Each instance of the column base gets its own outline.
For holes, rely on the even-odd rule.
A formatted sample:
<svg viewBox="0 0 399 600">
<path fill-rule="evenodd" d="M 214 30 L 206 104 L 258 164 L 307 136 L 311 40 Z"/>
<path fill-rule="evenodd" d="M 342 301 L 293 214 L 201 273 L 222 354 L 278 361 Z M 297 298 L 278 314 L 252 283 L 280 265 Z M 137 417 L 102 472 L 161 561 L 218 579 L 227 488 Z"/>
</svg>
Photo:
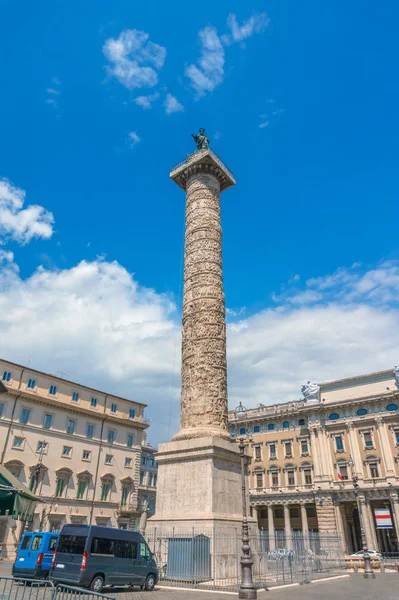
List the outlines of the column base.
<svg viewBox="0 0 399 600">
<path fill-rule="evenodd" d="M 209 437 L 214 437 L 225 440 L 231 442 L 231 438 L 229 434 L 225 429 L 217 428 L 210 426 L 209 427 L 189 428 L 183 429 L 175 435 L 172 439 L 173 442 L 177 441 Z"/>
</svg>

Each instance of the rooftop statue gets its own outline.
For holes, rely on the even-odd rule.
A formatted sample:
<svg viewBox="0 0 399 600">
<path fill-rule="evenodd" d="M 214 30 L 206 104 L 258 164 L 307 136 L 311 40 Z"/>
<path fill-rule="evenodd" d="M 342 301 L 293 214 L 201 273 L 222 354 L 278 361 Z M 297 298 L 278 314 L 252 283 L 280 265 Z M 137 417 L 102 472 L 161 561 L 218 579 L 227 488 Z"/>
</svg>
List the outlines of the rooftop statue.
<svg viewBox="0 0 399 600">
<path fill-rule="evenodd" d="M 306 383 L 302 385 L 301 390 L 302 393 L 304 397 L 305 402 L 310 401 L 318 401 L 319 399 L 319 393 L 320 387 L 317 383 L 313 383 L 309 381 L 306 382 Z"/>
<path fill-rule="evenodd" d="M 209 145 L 209 140 L 205 133 L 205 129 L 204 128 L 200 128 L 199 130 L 199 134 L 198 135 L 194 134 L 191 134 L 197 146 L 197 150 L 208 149 Z"/>
</svg>

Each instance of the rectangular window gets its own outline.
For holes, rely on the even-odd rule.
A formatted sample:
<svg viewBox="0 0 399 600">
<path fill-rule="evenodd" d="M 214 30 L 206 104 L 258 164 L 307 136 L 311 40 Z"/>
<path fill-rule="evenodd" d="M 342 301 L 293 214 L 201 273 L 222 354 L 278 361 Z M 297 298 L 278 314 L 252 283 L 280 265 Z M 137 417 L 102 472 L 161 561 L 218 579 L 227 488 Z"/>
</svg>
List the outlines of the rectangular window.
<svg viewBox="0 0 399 600">
<path fill-rule="evenodd" d="M 373 442 L 372 437 L 370 432 L 366 432 L 362 435 L 364 435 L 364 440 L 366 448 L 367 447 L 373 447 Z"/>
<path fill-rule="evenodd" d="M 335 436 L 335 440 L 336 450 L 337 451 L 339 452 L 344 450 L 342 436 Z"/>
<path fill-rule="evenodd" d="M 86 437 L 89 439 L 93 439 L 94 435 L 94 425 L 90 424 L 87 424 L 86 431 Z"/>
<path fill-rule="evenodd" d="M 113 460 L 113 455 L 107 454 L 106 453 L 105 460 L 105 464 L 112 464 Z"/>
<path fill-rule="evenodd" d="M 25 424 L 29 423 L 31 414 L 31 410 L 27 408 L 23 408 L 20 415 L 20 419 L 19 420 L 21 424 Z"/>
<path fill-rule="evenodd" d="M 116 413 L 117 411 L 117 404 L 113 403 L 111 405 L 111 411 L 112 413 Z"/>
<path fill-rule="evenodd" d="M 299 419 L 298 421 L 298 425 L 300 426 L 304 426 L 305 424 L 305 419 Z"/>
<path fill-rule="evenodd" d="M 253 428 L 254 433 L 259 433 L 260 431 L 260 426 L 254 426 L 254 430 Z"/>
<path fill-rule="evenodd" d="M 71 435 L 75 434 L 76 422 L 77 421 L 69 419 L 71 420 L 68 420 L 67 429 L 67 433 Z"/>
<path fill-rule="evenodd" d="M 370 474 L 372 478 L 378 478 L 379 476 L 379 472 L 378 463 L 369 463 L 370 470 Z"/>
<path fill-rule="evenodd" d="M 285 518 L 284 517 L 284 509 L 282 508 L 276 508 L 274 512 L 276 520 L 277 519 Z"/>
<path fill-rule="evenodd" d="M 259 488 L 263 488 L 263 477 L 262 473 L 257 473 L 256 476 L 256 487 Z"/>
<path fill-rule="evenodd" d="M 399 430 L 396 430 L 395 433 L 396 444 L 399 445 Z"/>
<path fill-rule="evenodd" d="M 93 397 L 92 396 L 90 403 L 93 408 L 97 407 L 97 398 Z"/>
<path fill-rule="evenodd" d="M 288 457 L 292 457 L 292 446 L 291 442 L 286 442 L 284 443 L 285 451 L 285 457 L 290 458 Z"/>
<path fill-rule="evenodd" d="M 290 471 L 292 470 L 288 471 L 287 472 L 287 481 L 289 486 L 294 486 L 295 484 L 295 475 L 294 471 Z"/>
<path fill-rule="evenodd" d="M 94 554 L 107 555 L 114 556 L 114 547 L 117 542 L 113 540 L 101 538 L 92 538 L 91 547 L 91 553 Z"/>
<path fill-rule="evenodd" d="M 87 536 L 85 535 L 61 535 L 58 542 L 57 548 L 57 552 L 61 554 L 65 553 L 70 555 L 72 554 L 83 555 L 85 547 Z"/>
<path fill-rule="evenodd" d="M 53 385 L 50 385 L 49 390 L 49 395 L 56 395 L 57 393 L 57 386 Z"/>
<path fill-rule="evenodd" d="M 153 486 L 156 487 L 157 481 L 157 476 L 158 475 L 154 474 L 153 481 Z"/>
<path fill-rule="evenodd" d="M 77 493 L 77 497 L 78 499 L 82 499 L 84 498 L 87 486 L 87 482 L 85 481 L 80 481 L 78 482 Z"/>
<path fill-rule="evenodd" d="M 79 393 L 77 392 L 73 392 L 72 395 L 72 401 L 77 402 L 79 401 Z"/>
<path fill-rule="evenodd" d="M 39 550 L 42 542 L 43 537 L 40 535 L 35 535 L 32 542 L 31 549 L 32 551 L 36 551 Z"/>
<path fill-rule="evenodd" d="M 91 457 L 91 451 L 87 450 L 83 450 L 82 455 L 82 460 L 89 461 L 90 461 Z"/>
<path fill-rule="evenodd" d="M 8 382 L 10 382 L 12 375 L 12 373 L 7 371 L 6 370 L 3 374 L 3 381 Z"/>
<path fill-rule="evenodd" d="M 153 474 L 151 473 L 149 473 L 148 478 L 148 486 L 152 487 L 153 478 Z"/>
<path fill-rule="evenodd" d="M 108 434 L 107 439 L 108 439 L 108 443 L 110 443 L 110 444 L 114 442 L 116 437 L 116 433 L 115 430 L 110 430 L 112 429 L 108 430 Z"/>
<path fill-rule="evenodd" d="M 278 487 L 279 483 L 279 478 L 278 473 L 272 473 L 272 486 L 274 487 Z"/>
<path fill-rule="evenodd" d="M 339 473 L 341 477 L 339 478 L 342 480 L 348 480 L 348 470 L 346 465 L 339 465 Z"/>
<path fill-rule="evenodd" d="M 127 457 L 125 459 L 125 467 L 131 467 L 132 463 L 132 459 Z"/>
<path fill-rule="evenodd" d="M 283 423 L 283 428 L 285 429 L 289 428 L 289 423 L 290 422 L 286 421 L 284 422 Z"/>
<path fill-rule="evenodd" d="M 269 446 L 270 458 L 276 458 L 277 454 L 276 449 L 276 444 L 270 444 Z"/>
<path fill-rule="evenodd" d="M 27 388 L 30 389 L 35 389 L 36 387 L 36 380 L 34 379 L 29 379 L 28 381 Z"/>
<path fill-rule="evenodd" d="M 62 455 L 64 457 L 70 457 L 72 453 L 72 447 L 67 446 L 63 446 Z"/>
<path fill-rule="evenodd" d="M 145 474 L 142 470 L 140 473 L 140 485 L 143 485 L 144 483 Z"/>
<path fill-rule="evenodd" d="M 246 433 L 246 429 L 244 428 L 240 428 L 239 433 L 241 435 L 245 435 Z"/>
<path fill-rule="evenodd" d="M 147 463 L 147 460 L 145 456 L 142 456 L 141 460 L 141 464 L 144 465 L 148 464 Z"/>
<path fill-rule="evenodd" d="M 44 441 L 39 441 L 37 445 L 37 449 L 36 452 L 39 453 L 43 454 L 47 452 L 48 448 L 48 443 Z"/>
<path fill-rule="evenodd" d="M 133 434 L 127 434 L 127 447 L 132 448 L 134 444 L 134 438 Z"/>
<path fill-rule="evenodd" d="M 301 454 L 303 455 L 307 455 L 309 454 L 309 450 L 308 443 L 306 440 L 301 440 Z"/>
<path fill-rule="evenodd" d="M 312 484 L 312 473 L 311 469 L 305 469 L 303 470 L 305 485 L 309 485 Z"/>
<path fill-rule="evenodd" d="M 4 413 L 5 405 L 4 403 L 0 403 L 0 418 L 2 417 Z"/>
<path fill-rule="evenodd" d="M 103 501 L 107 501 L 110 491 L 111 485 L 108 483 L 103 483 L 102 485 L 101 496 L 101 500 Z"/>
<path fill-rule="evenodd" d="M 44 416 L 43 427 L 45 429 L 50 429 L 52 426 L 53 416 L 49 414 L 45 414 Z"/>
<path fill-rule="evenodd" d="M 123 487 L 122 488 L 121 505 L 126 507 L 128 498 L 129 492 L 129 488 L 125 486 Z"/>
<path fill-rule="evenodd" d="M 255 453 L 255 459 L 261 459 L 261 448 L 260 446 L 256 446 L 254 447 Z"/>
<path fill-rule="evenodd" d="M 271 431 L 269 430 L 273 430 L 275 429 L 275 425 L 271 423 L 269 423 L 267 427 L 268 430 Z"/>
<path fill-rule="evenodd" d="M 60 478 L 58 479 L 57 479 L 55 496 L 57 497 L 61 497 L 64 491 L 66 482 L 65 479 Z"/>
<path fill-rule="evenodd" d="M 29 547 L 30 541 L 31 543 L 32 536 L 26 534 L 22 542 L 21 546 L 21 550 L 27 550 Z"/>
<path fill-rule="evenodd" d="M 16 448 L 22 448 L 24 443 L 24 439 L 25 438 L 16 436 L 15 438 L 14 436 L 13 447 Z"/>
<path fill-rule="evenodd" d="M 129 410 L 129 417 L 130 419 L 134 419 L 135 417 L 135 409 L 131 408 Z"/>
</svg>

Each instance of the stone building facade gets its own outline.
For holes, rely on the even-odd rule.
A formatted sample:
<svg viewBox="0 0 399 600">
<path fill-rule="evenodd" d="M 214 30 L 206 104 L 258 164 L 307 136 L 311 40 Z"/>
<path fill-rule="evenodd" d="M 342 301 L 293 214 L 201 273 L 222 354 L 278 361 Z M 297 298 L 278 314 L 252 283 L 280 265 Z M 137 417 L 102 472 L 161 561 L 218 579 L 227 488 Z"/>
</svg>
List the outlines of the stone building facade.
<svg viewBox="0 0 399 600">
<path fill-rule="evenodd" d="M 283 545 L 296 531 L 309 532 L 339 532 L 342 536 L 345 552 L 351 553 L 361 549 L 360 524 L 357 503 L 358 496 L 368 547 L 385 552 L 398 551 L 399 510 L 399 383 L 392 369 L 360 376 L 320 384 L 319 398 L 312 402 L 296 401 L 248 410 L 246 425 L 235 421 L 234 411 L 229 413 L 230 431 L 233 437 L 250 436 L 249 451 L 252 459 L 250 469 L 250 505 L 271 546 L 276 544 Z M 389 510 L 393 529 L 381 529 L 376 527 L 376 508 Z"/>
<path fill-rule="evenodd" d="M 13 363 L 0 360 L 0 378 L 7 391 L 0 394 L 0 461 L 24 484 L 44 500 L 37 507 L 34 522 L 28 526 L 35 530 L 58 530 L 66 523 L 90 523 L 125 528 L 138 528 L 144 499 L 155 498 L 156 484 L 156 463 L 142 474 L 143 457 L 153 456 L 155 451 L 146 444 L 146 430 L 148 426 L 144 417 L 145 404 L 125 399 Z M 0 542 L 11 556 L 26 524 L 12 520 L 4 515 L 0 515 Z"/>
</svg>

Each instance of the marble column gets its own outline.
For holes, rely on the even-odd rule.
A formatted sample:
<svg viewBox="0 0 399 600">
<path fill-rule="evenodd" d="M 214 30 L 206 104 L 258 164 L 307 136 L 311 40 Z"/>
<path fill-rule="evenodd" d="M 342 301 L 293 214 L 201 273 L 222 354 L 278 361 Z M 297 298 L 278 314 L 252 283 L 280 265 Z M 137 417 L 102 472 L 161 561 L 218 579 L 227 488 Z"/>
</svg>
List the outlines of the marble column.
<svg viewBox="0 0 399 600">
<path fill-rule="evenodd" d="M 370 549 L 378 550 L 378 545 L 375 525 L 373 511 L 371 506 L 370 501 L 367 497 L 366 499 L 365 512 L 366 512 L 368 521 L 369 523 L 369 527 L 372 539 L 372 546 Z"/>
<path fill-rule="evenodd" d="M 292 549 L 292 536 L 290 518 L 290 512 L 289 507 L 286 503 L 284 506 L 284 526 L 285 530 L 286 548 L 288 549 Z"/>
<path fill-rule="evenodd" d="M 393 455 L 390 445 L 389 440 L 388 433 L 386 429 L 386 425 L 381 417 L 377 417 L 375 421 L 380 443 L 386 475 L 388 477 L 395 477 L 395 471 Z"/>
<path fill-rule="evenodd" d="M 345 504 L 340 504 L 339 509 L 339 515 L 341 519 L 343 535 L 344 546 L 344 550 L 347 554 L 351 553 L 352 549 L 352 545 L 350 532 L 345 509 Z"/>
<path fill-rule="evenodd" d="M 346 425 L 348 430 L 351 452 L 351 456 L 354 463 L 354 468 L 355 472 L 359 479 L 363 480 L 364 475 L 361 457 L 358 443 L 356 430 L 355 430 L 353 422 L 348 422 Z"/>
<path fill-rule="evenodd" d="M 269 545 L 269 549 L 272 553 L 275 549 L 275 534 L 274 521 L 273 506 L 269 505 L 268 505 L 267 509 L 268 513 L 268 527 Z"/>
<path fill-rule="evenodd" d="M 180 432 L 172 439 L 177 440 L 208 436 L 220 437 L 229 440 L 228 422 L 225 303 L 223 284 L 222 257 L 222 235 L 220 215 L 220 192 L 235 184 L 230 172 L 209 149 L 197 152 L 171 174 L 172 179 L 186 191 L 186 217 L 184 263 L 184 283 L 182 321 L 182 375 Z"/>
<path fill-rule="evenodd" d="M 359 505 L 361 513 L 359 517 L 363 526 L 364 531 L 367 545 L 369 549 L 373 549 L 373 539 L 371 531 L 370 524 L 367 512 L 367 501 L 365 495 L 359 493 Z"/>
<path fill-rule="evenodd" d="M 329 456 L 330 454 L 328 450 L 327 444 L 326 433 L 324 427 L 319 426 L 317 432 L 320 453 L 321 465 L 321 469 L 323 478 L 331 478 L 332 473 L 330 473 L 329 464 Z"/>
<path fill-rule="evenodd" d="M 399 496 L 397 492 L 395 491 L 390 494 L 390 500 L 394 522 L 397 538 L 399 538 Z"/>
<path fill-rule="evenodd" d="M 309 548 L 309 530 L 307 514 L 306 508 L 306 504 L 304 503 L 300 505 L 301 517 L 302 526 L 302 530 L 304 545 L 305 548 Z"/>
</svg>

